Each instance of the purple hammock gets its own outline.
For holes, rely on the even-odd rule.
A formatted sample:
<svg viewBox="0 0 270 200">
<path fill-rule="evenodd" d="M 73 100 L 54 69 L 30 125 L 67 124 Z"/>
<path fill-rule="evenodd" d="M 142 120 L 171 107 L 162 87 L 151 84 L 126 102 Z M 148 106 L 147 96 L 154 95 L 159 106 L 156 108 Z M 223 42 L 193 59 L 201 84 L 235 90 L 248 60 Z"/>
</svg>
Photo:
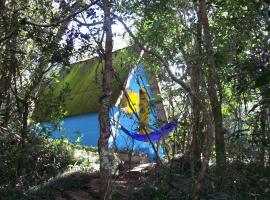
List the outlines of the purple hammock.
<svg viewBox="0 0 270 200">
<path fill-rule="evenodd" d="M 122 126 L 121 125 L 121 130 L 128 135 L 134 139 L 140 141 L 145 142 L 152 141 L 156 141 L 163 137 L 167 136 L 170 132 L 174 129 L 178 122 L 178 120 L 174 120 L 166 124 L 160 128 L 156 130 L 151 132 L 148 134 L 142 134 L 134 132 L 131 132 L 126 129 Z"/>
</svg>

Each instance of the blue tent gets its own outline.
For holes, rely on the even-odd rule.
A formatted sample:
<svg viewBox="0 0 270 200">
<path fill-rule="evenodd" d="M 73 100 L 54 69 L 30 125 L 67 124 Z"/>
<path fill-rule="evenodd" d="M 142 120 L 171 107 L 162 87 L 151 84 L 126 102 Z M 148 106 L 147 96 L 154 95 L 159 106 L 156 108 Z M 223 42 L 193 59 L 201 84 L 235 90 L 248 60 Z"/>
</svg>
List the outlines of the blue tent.
<svg viewBox="0 0 270 200">
<path fill-rule="evenodd" d="M 99 99 L 101 92 L 99 70 L 98 66 L 102 64 L 97 57 L 87 60 L 72 64 L 69 72 L 63 75 L 63 80 L 55 84 L 53 91 L 50 93 L 48 92 L 41 96 L 37 108 L 38 112 L 34 112 L 34 117 L 37 121 L 41 121 L 42 126 L 46 127 L 51 126 L 51 120 L 53 112 L 49 108 L 46 103 L 57 100 L 62 91 L 67 85 L 71 91 L 69 97 L 62 102 L 65 107 L 67 114 L 63 120 L 61 129 L 56 129 L 52 131 L 52 137 L 55 138 L 65 136 L 72 141 L 75 141 L 79 134 L 81 137 L 80 144 L 87 146 L 97 146 L 99 134 L 99 124 L 98 119 Z M 113 65 L 116 71 L 119 76 L 119 80 L 113 80 L 113 105 L 110 112 L 110 117 L 119 123 L 117 126 L 114 122 L 111 126 L 112 134 L 108 146 L 120 149 L 127 149 L 139 152 L 144 152 L 148 154 L 149 158 L 153 160 L 155 155 L 153 146 L 157 147 L 158 134 L 164 135 L 169 133 L 173 129 L 166 126 L 160 128 L 157 134 L 149 135 L 154 136 L 153 145 L 144 140 L 140 140 L 140 134 L 135 135 L 131 132 L 137 132 L 140 123 L 138 117 L 140 110 L 138 103 L 131 106 L 136 109 L 134 113 L 130 112 L 130 105 L 123 105 L 124 94 L 128 94 L 131 98 L 135 99 L 139 97 L 139 92 L 142 87 L 146 90 L 149 100 L 159 93 L 158 86 L 156 79 L 147 71 L 143 61 L 138 63 L 138 57 L 132 48 L 127 48 L 114 52 L 113 57 Z M 167 120 L 163 118 L 166 117 L 162 103 L 154 105 L 150 105 L 149 116 L 149 131 L 159 129 L 156 125 L 159 120 Z M 164 155 L 162 147 L 158 149 L 159 157 Z M 124 82 L 125 93 L 122 91 Z"/>
</svg>

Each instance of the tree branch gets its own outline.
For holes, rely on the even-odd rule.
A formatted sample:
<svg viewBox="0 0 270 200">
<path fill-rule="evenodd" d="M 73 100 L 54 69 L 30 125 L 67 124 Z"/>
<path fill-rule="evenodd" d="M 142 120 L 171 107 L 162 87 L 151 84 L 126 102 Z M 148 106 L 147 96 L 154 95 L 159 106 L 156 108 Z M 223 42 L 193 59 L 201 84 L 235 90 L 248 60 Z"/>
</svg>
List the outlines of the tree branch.
<svg viewBox="0 0 270 200">
<path fill-rule="evenodd" d="M 75 18 L 74 17 L 74 21 L 76 21 L 79 25 L 84 26 L 91 27 L 89 26 L 94 26 L 105 23 L 102 21 L 98 22 L 90 23 L 81 22 L 81 21 Z"/>
<path fill-rule="evenodd" d="M 8 39 L 12 37 L 13 33 L 18 29 L 16 28 L 14 28 L 14 29 L 10 31 L 7 35 L 2 38 L 0 38 L 0 43 L 1 43 Z"/>
<path fill-rule="evenodd" d="M 98 3 L 99 0 L 95 0 L 84 7 L 70 14 L 66 17 L 57 21 L 47 24 L 43 24 L 36 22 L 34 22 L 26 20 L 25 23 L 28 24 L 36 26 L 45 27 L 50 27 L 55 26 L 66 21 L 71 18 L 72 18 L 86 10 L 92 6 Z"/>
<path fill-rule="evenodd" d="M 184 82 L 183 80 L 179 79 L 174 75 L 169 66 L 170 66 L 168 62 L 164 59 L 163 58 L 161 55 L 156 52 L 152 50 L 149 49 L 151 48 L 146 48 L 139 40 L 131 31 L 124 22 L 122 18 L 114 14 L 112 14 L 124 27 L 129 34 L 138 46 L 146 52 L 152 55 L 158 59 L 161 64 L 163 64 L 169 75 L 172 79 L 174 81 L 180 85 L 192 96 L 197 95 L 193 94 L 193 93 L 189 85 Z"/>
</svg>

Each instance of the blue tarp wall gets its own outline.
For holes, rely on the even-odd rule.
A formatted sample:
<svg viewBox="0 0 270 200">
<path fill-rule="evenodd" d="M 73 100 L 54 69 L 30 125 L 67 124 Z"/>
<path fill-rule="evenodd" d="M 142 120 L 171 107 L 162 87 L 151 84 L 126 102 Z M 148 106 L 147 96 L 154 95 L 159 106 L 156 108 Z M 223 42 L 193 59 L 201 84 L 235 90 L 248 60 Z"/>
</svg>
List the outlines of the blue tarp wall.
<svg viewBox="0 0 270 200">
<path fill-rule="evenodd" d="M 64 119 L 61 123 L 61 129 L 56 129 L 52 131 L 52 138 L 67 137 L 70 141 L 75 142 L 79 135 L 81 135 L 80 144 L 87 146 L 94 146 L 96 147 L 98 143 L 99 131 L 98 113 L 90 113 L 88 114 L 78 115 L 64 118 Z M 119 123 L 127 129 L 136 132 L 138 129 L 138 120 L 135 115 L 128 115 L 122 112 L 119 107 L 114 107 L 111 109 L 110 116 L 115 120 L 112 123 L 112 136 L 110 137 L 109 144 L 110 147 L 116 147 L 120 149 L 132 149 L 136 152 L 143 152 L 148 154 L 149 158 L 153 161 L 155 156 L 154 150 L 149 142 L 145 142 L 137 141 L 132 139 L 121 130 L 119 128 L 115 121 L 119 121 Z M 147 90 L 150 97 L 153 97 L 153 93 L 147 80 L 147 74 L 144 68 L 143 64 L 140 64 L 133 73 L 129 83 L 127 83 L 129 88 L 134 92 L 139 93 L 140 88 L 143 87 Z M 150 125 L 153 129 L 158 128 L 155 125 L 156 114 L 154 109 L 151 109 L 150 116 Z M 158 151 L 160 157 L 164 156 L 163 148 L 159 148 Z M 40 123 L 43 127 L 47 127 L 52 126 L 47 122 Z M 153 143 L 157 149 L 157 142 L 153 142 Z"/>
</svg>

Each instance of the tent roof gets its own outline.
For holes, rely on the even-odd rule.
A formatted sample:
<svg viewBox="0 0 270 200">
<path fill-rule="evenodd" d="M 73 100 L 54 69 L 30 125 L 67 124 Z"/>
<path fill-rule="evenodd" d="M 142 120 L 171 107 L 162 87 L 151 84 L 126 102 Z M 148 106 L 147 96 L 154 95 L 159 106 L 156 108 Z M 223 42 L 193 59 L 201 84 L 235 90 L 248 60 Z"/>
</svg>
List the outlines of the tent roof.
<svg viewBox="0 0 270 200">
<path fill-rule="evenodd" d="M 101 72 L 105 62 L 101 62 L 98 57 L 96 57 L 87 60 L 72 64 L 70 67 L 70 71 L 64 76 L 63 80 L 53 85 L 51 89 L 47 89 L 41 96 L 38 101 L 37 108 L 38 112 L 34 112 L 34 116 L 33 118 L 39 121 L 51 120 L 55 108 L 54 103 L 60 102 L 64 105 L 63 109 L 67 111 L 66 116 L 76 115 L 94 112 L 98 112 L 99 108 L 99 99 L 101 95 L 102 91 L 102 77 Z M 138 58 L 138 52 L 136 56 L 134 49 L 133 51 L 132 48 L 126 48 L 113 52 L 113 67 L 119 76 L 123 84 L 126 80 L 130 70 L 132 66 L 136 65 L 136 58 Z M 113 78 L 112 91 L 112 97 L 113 103 L 115 103 L 121 92 L 122 85 Z M 62 98 L 63 91 L 68 91 L 68 97 Z"/>
</svg>

